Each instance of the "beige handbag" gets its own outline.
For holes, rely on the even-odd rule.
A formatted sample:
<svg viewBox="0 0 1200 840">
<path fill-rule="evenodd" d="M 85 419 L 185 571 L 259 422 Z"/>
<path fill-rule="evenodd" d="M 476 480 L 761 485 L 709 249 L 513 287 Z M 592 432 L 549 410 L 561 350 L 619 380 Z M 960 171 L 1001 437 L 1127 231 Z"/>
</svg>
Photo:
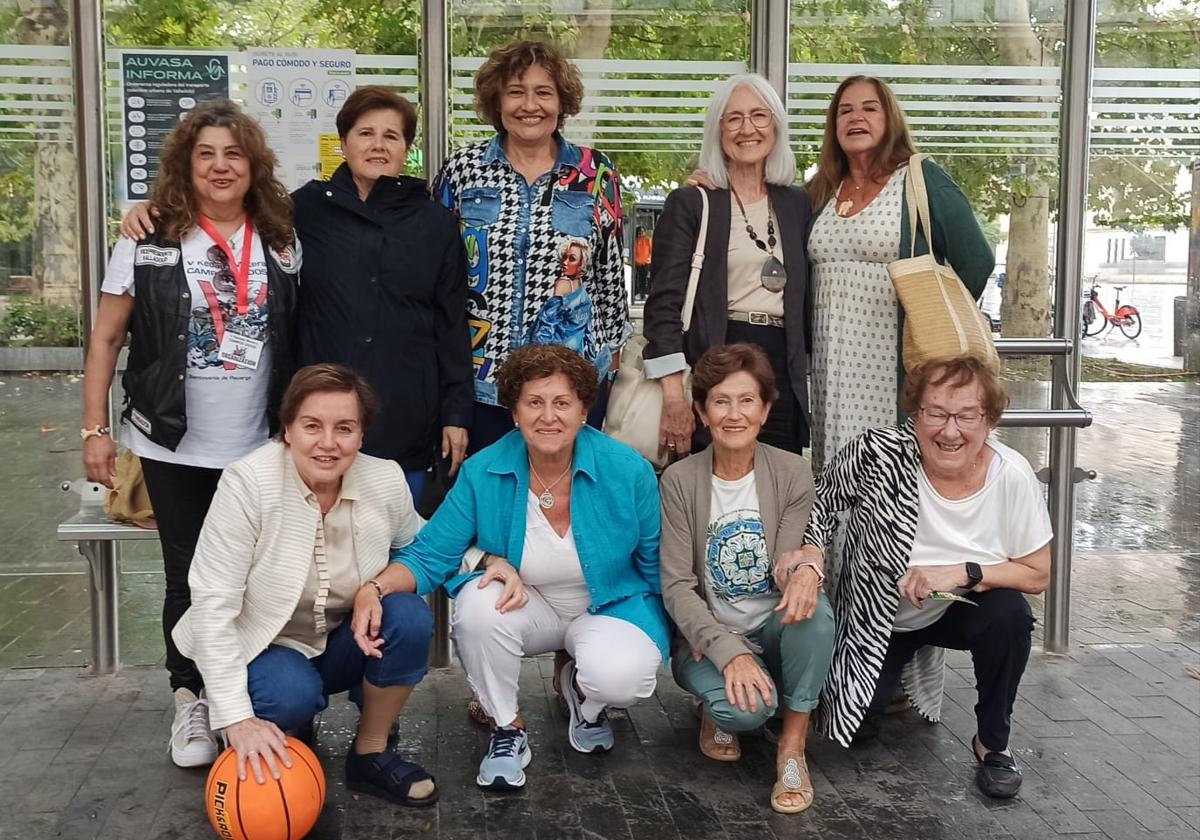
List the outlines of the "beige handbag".
<svg viewBox="0 0 1200 840">
<path fill-rule="evenodd" d="M 662 411 L 662 387 L 659 381 L 645 377 L 643 356 L 647 342 L 646 338 L 639 334 L 629 339 L 622 349 L 620 366 L 610 394 L 603 431 L 612 437 L 634 448 L 658 468 L 666 467 L 670 455 L 659 455 L 659 439 Z M 702 211 L 700 227 L 691 263 L 691 269 L 681 313 L 682 332 L 686 333 L 690 327 L 696 293 L 703 263 L 708 224 L 709 208 L 706 190 L 697 187 L 701 197 Z M 685 370 L 685 394 L 690 402 L 690 370 Z"/>
<path fill-rule="evenodd" d="M 112 489 L 108 490 L 104 509 L 106 513 L 116 520 L 130 523 L 149 529 L 157 528 L 148 491 L 138 457 L 127 449 L 116 460 Z"/>
<path fill-rule="evenodd" d="M 905 314 L 903 341 L 903 364 L 906 372 L 928 362 L 962 356 L 975 356 L 995 371 L 999 371 L 999 359 L 991 334 L 990 325 L 965 286 L 952 267 L 938 262 L 932 252 L 932 222 L 921 162 L 927 155 L 915 154 L 910 158 L 906 179 L 906 194 L 910 223 L 910 256 L 888 263 L 887 269 Z M 915 256 L 915 244 L 919 224 L 929 246 L 929 254 Z"/>
</svg>

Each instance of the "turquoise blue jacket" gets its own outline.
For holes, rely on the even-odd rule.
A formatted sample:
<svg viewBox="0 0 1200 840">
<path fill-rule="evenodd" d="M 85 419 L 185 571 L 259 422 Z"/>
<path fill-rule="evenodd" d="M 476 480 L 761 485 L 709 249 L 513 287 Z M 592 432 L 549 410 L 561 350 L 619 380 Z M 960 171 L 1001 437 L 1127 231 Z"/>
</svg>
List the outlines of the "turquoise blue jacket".
<svg viewBox="0 0 1200 840">
<path fill-rule="evenodd" d="M 660 514 L 658 486 L 651 465 L 634 450 L 589 427 L 583 427 L 576 439 L 572 471 L 571 520 L 573 534 L 591 600 L 590 613 L 623 619 L 642 629 L 656 643 L 665 662 L 670 653 L 670 624 L 661 599 L 659 564 Z M 428 594 L 444 584 L 451 597 L 481 572 L 458 574 L 463 555 L 473 544 L 520 569 L 525 539 L 529 467 L 525 441 L 516 429 L 464 462 L 456 483 L 414 542 L 394 553 L 391 561 L 403 563 L 416 578 L 418 594 Z"/>
</svg>

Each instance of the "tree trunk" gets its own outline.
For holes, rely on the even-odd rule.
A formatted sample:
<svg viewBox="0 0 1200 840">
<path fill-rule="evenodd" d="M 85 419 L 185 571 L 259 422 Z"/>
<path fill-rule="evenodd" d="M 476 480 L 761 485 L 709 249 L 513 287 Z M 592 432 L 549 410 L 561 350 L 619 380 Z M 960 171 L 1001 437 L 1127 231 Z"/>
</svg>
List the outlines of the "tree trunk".
<svg viewBox="0 0 1200 840">
<path fill-rule="evenodd" d="M 611 36 L 612 26 L 612 0 L 584 0 L 582 13 L 576 15 L 578 32 L 571 56 L 576 59 L 603 59 Z M 597 145 L 595 134 L 596 119 L 577 118 L 572 120 L 570 128 L 571 141 L 579 144 L 593 146 Z"/>
<path fill-rule="evenodd" d="M 33 274 L 43 302 L 79 306 L 80 298 L 78 267 L 76 193 L 78 186 L 75 176 L 76 165 L 71 127 L 41 126 L 34 158 L 33 237 Z M 65 46 L 69 44 L 69 19 L 67 11 L 58 1 L 34 4 L 14 25 L 14 38 L 18 44 L 28 45 Z M 36 120 L 38 115 L 34 111 L 30 116 Z"/>
<path fill-rule="evenodd" d="M 1007 277 L 1003 291 L 1001 310 L 1002 334 L 1007 337 L 1043 337 L 1049 335 L 1051 325 L 1049 277 L 1049 185 L 1035 157 L 1025 160 L 1025 176 L 1015 181 L 1010 201 L 1010 216 L 1007 259 L 1005 269 Z M 1053 61 L 1032 29 L 1028 0 L 995 0 L 995 14 L 998 30 L 997 41 L 1001 64 L 1013 66 L 1042 66 Z"/>
</svg>

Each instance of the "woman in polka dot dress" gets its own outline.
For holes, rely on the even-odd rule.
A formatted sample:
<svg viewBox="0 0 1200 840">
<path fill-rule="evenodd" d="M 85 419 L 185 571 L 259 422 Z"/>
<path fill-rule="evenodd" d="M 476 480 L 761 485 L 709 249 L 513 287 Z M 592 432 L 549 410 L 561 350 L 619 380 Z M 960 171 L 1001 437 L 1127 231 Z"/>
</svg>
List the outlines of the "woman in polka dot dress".
<svg viewBox="0 0 1200 840">
<path fill-rule="evenodd" d="M 901 375 L 899 341 L 903 317 L 885 266 L 908 252 L 910 224 L 905 201 L 905 168 L 915 149 L 904 115 L 887 84 L 869 77 L 855 76 L 842 81 L 829 107 L 818 172 L 807 185 L 817 215 L 808 243 L 815 299 L 811 371 L 813 468 L 819 470 L 845 443 L 867 429 L 896 423 Z M 995 259 L 962 191 L 939 166 L 927 160 L 923 162 L 933 224 L 933 253 L 941 262 L 950 264 L 976 299 L 981 295 Z M 916 254 L 929 253 L 923 234 L 917 233 Z"/>
</svg>

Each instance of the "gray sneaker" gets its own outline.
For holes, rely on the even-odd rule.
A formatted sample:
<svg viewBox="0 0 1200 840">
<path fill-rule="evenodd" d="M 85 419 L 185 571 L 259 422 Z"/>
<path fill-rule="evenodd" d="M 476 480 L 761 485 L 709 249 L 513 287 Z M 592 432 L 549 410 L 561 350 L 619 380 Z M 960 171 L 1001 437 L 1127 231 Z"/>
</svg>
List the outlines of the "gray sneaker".
<svg viewBox="0 0 1200 840">
<path fill-rule="evenodd" d="M 526 731 L 522 728 L 507 726 L 493 729 L 488 751 L 481 762 L 476 782 L 480 787 L 500 790 L 519 789 L 525 785 L 526 779 L 524 768 L 528 766 L 532 758 Z"/>
<path fill-rule="evenodd" d="M 595 722 L 586 722 L 582 710 L 582 701 L 575 687 L 576 671 L 575 662 L 572 658 L 563 668 L 561 681 L 563 692 L 569 714 L 568 738 L 572 747 L 582 753 L 593 753 L 611 750 L 614 744 L 614 737 L 612 728 L 605 711 L 601 711 Z"/>
</svg>

